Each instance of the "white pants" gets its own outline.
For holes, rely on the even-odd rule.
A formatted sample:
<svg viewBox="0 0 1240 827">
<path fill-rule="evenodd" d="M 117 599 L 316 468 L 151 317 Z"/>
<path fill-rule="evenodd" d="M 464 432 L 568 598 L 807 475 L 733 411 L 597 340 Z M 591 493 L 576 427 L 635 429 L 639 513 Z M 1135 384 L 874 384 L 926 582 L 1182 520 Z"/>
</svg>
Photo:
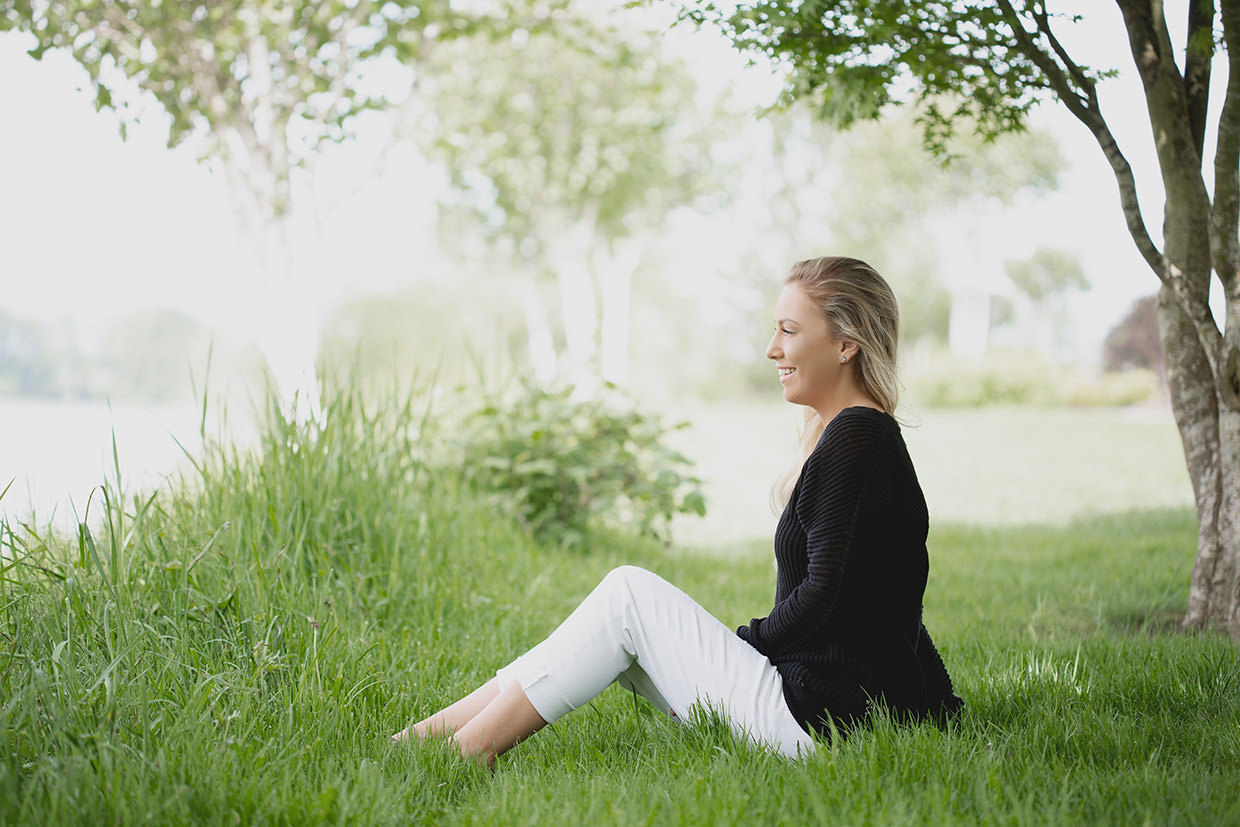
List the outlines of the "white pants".
<svg viewBox="0 0 1240 827">
<path fill-rule="evenodd" d="M 625 566 L 613 569 L 549 637 L 496 673 L 500 690 L 516 680 L 540 716 L 549 723 L 593 699 L 615 680 L 648 699 L 658 708 L 685 723 L 705 708 L 723 713 L 735 732 L 794 757 L 812 747 L 813 739 L 797 724 L 785 702 L 781 677 L 770 661 L 675 586 L 643 568 Z"/>
</svg>

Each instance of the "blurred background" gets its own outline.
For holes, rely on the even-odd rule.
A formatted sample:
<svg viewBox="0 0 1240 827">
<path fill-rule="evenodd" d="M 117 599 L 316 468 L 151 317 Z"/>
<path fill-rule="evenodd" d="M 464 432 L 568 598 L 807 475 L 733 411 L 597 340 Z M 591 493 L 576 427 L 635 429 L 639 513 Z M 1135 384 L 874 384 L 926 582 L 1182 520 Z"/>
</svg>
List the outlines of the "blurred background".
<svg viewBox="0 0 1240 827">
<path fill-rule="evenodd" d="M 676 545 L 724 550 L 771 532 L 768 487 L 790 459 L 800 414 L 782 402 L 775 372 L 763 356 L 780 281 L 793 260 L 833 253 L 865 258 L 888 277 L 902 302 L 904 394 L 901 414 L 935 520 L 1001 524 L 1068 520 L 1092 512 L 1192 505 L 1191 491 L 1166 398 L 1151 298 L 1157 282 L 1133 247 L 1118 208 L 1114 182 L 1091 137 L 1058 106 L 1035 110 L 1030 131 L 992 143 L 960 139 L 947 166 L 924 152 L 915 111 L 897 109 L 880 121 L 837 134 L 797 108 L 767 112 L 781 86 L 774 68 L 749 64 L 715 33 L 678 25 L 667 11 L 570 4 L 564 15 L 536 2 L 488 32 L 446 34 L 438 22 L 384 52 L 363 47 L 346 73 L 347 95 L 327 81 L 294 97 L 297 77 L 319 78 L 316 66 L 247 91 L 228 113 L 178 87 L 172 67 L 164 96 L 117 78 L 104 101 L 82 62 L 57 49 L 33 58 L 34 37 L 0 31 L 0 38 L 0 327 L 0 491 L 0 513 L 71 526 L 104 476 L 123 475 L 126 486 L 159 487 L 206 438 L 250 439 L 266 382 L 314 416 L 316 376 L 344 370 L 359 384 L 483 390 L 519 377 L 569 384 L 585 397 L 610 382 L 644 408 L 690 424 L 673 437 L 705 481 L 708 515 L 677 520 Z M 1065 40 L 1089 39 L 1118 74 L 1099 89 L 1120 142 L 1129 141 L 1146 209 L 1153 216 L 1161 195 L 1157 171 L 1137 163 L 1154 155 L 1120 27 L 1082 22 L 1065 30 Z"/>
</svg>

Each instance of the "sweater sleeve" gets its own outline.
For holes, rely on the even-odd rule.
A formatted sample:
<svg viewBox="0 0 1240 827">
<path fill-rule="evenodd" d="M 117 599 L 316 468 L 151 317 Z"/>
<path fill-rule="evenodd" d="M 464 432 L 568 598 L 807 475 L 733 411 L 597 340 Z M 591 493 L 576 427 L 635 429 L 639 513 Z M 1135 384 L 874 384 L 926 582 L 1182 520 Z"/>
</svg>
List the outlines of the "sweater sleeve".
<svg viewBox="0 0 1240 827">
<path fill-rule="evenodd" d="M 767 617 L 755 619 L 737 632 L 761 652 L 771 655 L 815 633 L 830 621 L 838 600 L 846 566 L 853 549 L 854 532 L 860 507 L 873 472 L 873 457 L 881 434 L 876 424 L 867 418 L 850 417 L 832 423 L 803 468 L 799 493 L 794 506 L 796 516 L 806 533 L 807 575 L 775 606 Z"/>
</svg>

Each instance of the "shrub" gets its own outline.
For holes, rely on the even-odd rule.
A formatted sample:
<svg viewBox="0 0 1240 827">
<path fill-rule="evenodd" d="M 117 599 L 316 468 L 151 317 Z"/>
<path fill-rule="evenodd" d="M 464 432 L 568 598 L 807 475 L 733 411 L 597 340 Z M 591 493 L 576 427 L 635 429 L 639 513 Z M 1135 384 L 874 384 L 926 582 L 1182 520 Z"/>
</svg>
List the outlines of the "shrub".
<svg viewBox="0 0 1240 827">
<path fill-rule="evenodd" d="M 1068 404 L 1078 406 L 1125 406 L 1141 404 L 1163 398 L 1163 383 L 1159 375 L 1149 370 L 1141 369 L 1128 369 L 1115 372 L 1107 372 L 1092 382 L 1081 382 L 1069 390 L 1065 400 Z"/>
<path fill-rule="evenodd" d="M 946 356 L 926 360 L 907 369 L 909 401 L 930 407 L 981 407 L 1003 405 L 1048 407 L 1055 406 L 1126 406 L 1158 400 L 1161 395 L 1161 382 L 1158 376 L 1146 370 L 1130 370 L 1099 375 L 1094 372 L 1052 362 L 1033 354 L 998 350 L 973 363 Z"/>
<path fill-rule="evenodd" d="M 1136 301 L 1124 318 L 1109 331 L 1103 343 L 1103 366 L 1108 371 L 1119 371 L 1131 368 L 1139 368 L 1151 371 L 1161 376 L 1165 374 L 1164 358 L 1158 330 L 1156 296 L 1147 296 Z"/>
<path fill-rule="evenodd" d="M 509 399 L 489 401 L 466 417 L 459 444 L 463 474 L 477 489 L 498 495 L 538 537 L 571 545 L 580 544 L 592 522 L 600 520 L 634 525 L 644 533 L 662 537 L 675 513 L 705 513 L 705 504 L 698 479 L 689 474 L 690 463 L 684 456 L 666 446 L 663 440 L 669 429 L 660 420 L 607 398 L 574 401 L 568 389 L 551 390 L 525 385 Z"/>
<path fill-rule="evenodd" d="M 980 407 L 996 405 L 1051 405 L 1059 402 L 1057 380 L 1063 374 L 1041 360 L 1021 354 L 991 353 L 984 360 L 972 363 L 954 359 L 941 359 L 909 371 L 909 395 L 921 404 L 933 407 Z"/>
</svg>

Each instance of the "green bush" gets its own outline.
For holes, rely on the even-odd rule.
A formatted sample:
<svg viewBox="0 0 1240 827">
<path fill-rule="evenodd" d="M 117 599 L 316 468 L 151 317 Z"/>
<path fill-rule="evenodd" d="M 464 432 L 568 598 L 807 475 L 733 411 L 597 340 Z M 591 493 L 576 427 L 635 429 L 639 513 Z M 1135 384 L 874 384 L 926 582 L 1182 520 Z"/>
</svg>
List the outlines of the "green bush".
<svg viewBox="0 0 1240 827">
<path fill-rule="evenodd" d="M 574 400 L 568 389 L 554 390 L 525 386 L 509 399 L 489 401 L 466 417 L 459 442 L 463 473 L 478 490 L 495 494 L 540 538 L 571 545 L 580 544 L 591 524 L 598 521 L 633 525 L 646 535 L 663 536 L 672 517 L 678 513 L 706 513 L 699 479 L 689 474 L 690 461 L 663 443 L 669 428 L 657 418 L 639 412 L 613 398 L 615 389 L 598 399 Z"/>
<path fill-rule="evenodd" d="M 933 407 L 979 407 L 997 405 L 1049 405 L 1058 403 L 1057 370 L 1040 359 L 1020 354 L 996 353 L 976 362 L 952 358 L 941 358 L 909 372 L 909 393 L 921 404 Z"/>
<path fill-rule="evenodd" d="M 1092 382 L 1083 382 L 1070 389 L 1066 400 L 1068 404 L 1079 406 L 1125 406 L 1145 403 L 1160 398 L 1162 394 L 1162 382 L 1159 376 L 1152 371 L 1139 368 L 1106 373 Z"/>
<path fill-rule="evenodd" d="M 982 407 L 1001 405 L 1050 407 L 1055 406 L 1125 406 L 1149 402 L 1159 398 L 1161 391 L 1157 376 L 1149 371 L 1139 370 L 1101 374 L 1052 362 L 1034 354 L 1011 351 L 995 351 L 974 362 L 944 355 L 924 359 L 906 369 L 909 399 L 920 405 L 945 408 Z"/>
</svg>

